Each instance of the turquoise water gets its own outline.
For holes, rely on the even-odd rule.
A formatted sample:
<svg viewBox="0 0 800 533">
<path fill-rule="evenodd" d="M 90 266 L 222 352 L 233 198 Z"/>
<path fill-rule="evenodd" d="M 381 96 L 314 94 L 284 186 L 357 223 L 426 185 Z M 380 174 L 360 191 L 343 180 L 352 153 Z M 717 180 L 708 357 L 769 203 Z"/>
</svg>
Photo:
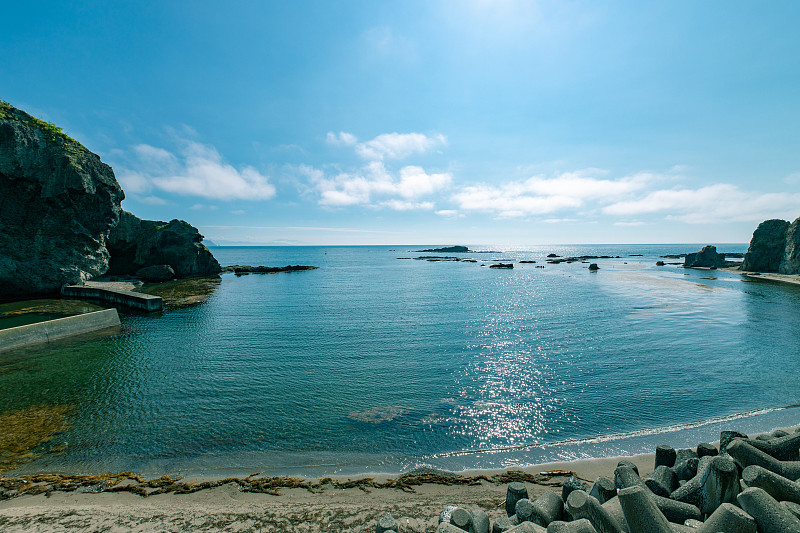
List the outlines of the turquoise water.
<svg viewBox="0 0 800 533">
<path fill-rule="evenodd" d="M 411 251 L 427 247 L 305 247 L 213 248 L 221 264 L 279 265 L 312 264 L 319 270 L 271 275 L 223 276 L 219 287 L 204 304 L 152 316 L 124 315 L 122 336 L 0 354 L 0 413 L 38 405 L 73 405 L 67 428 L 39 450 L 45 454 L 16 471 L 96 472 L 133 470 L 146 475 L 169 473 L 218 475 L 255 473 L 321 475 L 404 471 L 421 465 L 452 469 L 505 467 L 574 458 L 646 452 L 662 441 L 678 446 L 716 440 L 721 426 L 757 431 L 799 424 L 797 409 L 780 409 L 799 403 L 800 291 L 798 287 L 746 280 L 736 273 L 654 266 L 661 254 L 697 251 L 700 245 L 630 245 L 626 246 L 553 246 L 511 249 L 486 246 L 501 254 L 462 254 L 480 263 L 433 262 L 396 259 L 426 255 Z M 541 266 L 551 251 L 560 255 L 621 255 L 621 259 L 598 259 L 600 270 L 591 274 L 583 262 Z M 537 260 L 508 270 L 488 269 L 491 259 Z M 743 252 L 747 245 L 718 246 L 720 251 Z"/>
</svg>

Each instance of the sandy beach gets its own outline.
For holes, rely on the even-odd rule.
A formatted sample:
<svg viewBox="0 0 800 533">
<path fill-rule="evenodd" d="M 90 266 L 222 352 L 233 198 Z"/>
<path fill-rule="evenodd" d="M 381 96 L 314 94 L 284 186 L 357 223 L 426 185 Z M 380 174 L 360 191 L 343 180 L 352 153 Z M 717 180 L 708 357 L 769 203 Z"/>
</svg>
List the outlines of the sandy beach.
<svg viewBox="0 0 800 533">
<path fill-rule="evenodd" d="M 388 514 L 397 519 L 404 533 L 430 532 L 435 529 L 439 513 L 448 505 L 457 504 L 466 508 L 481 507 L 492 519 L 505 516 L 504 505 L 507 482 L 477 480 L 474 485 L 444 485 L 432 482 L 406 488 L 343 488 L 323 487 L 318 493 L 302 488 L 277 489 L 280 495 L 245 492 L 234 482 L 188 494 L 161 494 L 144 497 L 129 492 L 101 493 L 55 491 L 36 495 L 24 495 L 0 502 L 0 530 L 7 532 L 38 532 L 95 531 L 100 532 L 221 531 L 372 532 L 379 517 Z M 532 498 L 549 489 L 558 490 L 570 471 L 590 484 L 599 476 L 611 476 L 620 458 L 605 458 L 539 465 L 509 472 L 512 477 L 522 472 L 539 479 L 539 483 L 525 482 Z M 627 459 L 635 463 L 644 477 L 653 470 L 654 454 L 642 454 Z M 498 476 L 502 471 L 465 472 L 463 476 Z M 379 484 L 391 478 L 383 476 L 374 478 Z"/>
</svg>

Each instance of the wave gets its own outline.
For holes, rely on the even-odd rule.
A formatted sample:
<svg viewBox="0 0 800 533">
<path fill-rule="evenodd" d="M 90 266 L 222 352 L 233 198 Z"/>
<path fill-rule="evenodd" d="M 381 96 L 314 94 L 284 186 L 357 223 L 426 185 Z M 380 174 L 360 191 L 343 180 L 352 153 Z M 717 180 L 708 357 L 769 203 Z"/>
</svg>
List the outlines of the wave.
<svg viewBox="0 0 800 533">
<path fill-rule="evenodd" d="M 645 437 L 668 433 L 679 432 L 766 414 L 777 411 L 800 407 L 800 403 L 783 407 L 754 409 L 737 413 L 710 418 L 703 421 L 683 423 L 626 432 L 621 432 L 586 438 L 577 438 L 545 443 L 525 444 L 511 446 L 466 450 L 428 455 L 427 458 L 441 458 L 483 453 L 494 453 L 535 449 L 543 449 L 574 445 L 592 444 L 618 441 L 633 438 Z"/>
</svg>

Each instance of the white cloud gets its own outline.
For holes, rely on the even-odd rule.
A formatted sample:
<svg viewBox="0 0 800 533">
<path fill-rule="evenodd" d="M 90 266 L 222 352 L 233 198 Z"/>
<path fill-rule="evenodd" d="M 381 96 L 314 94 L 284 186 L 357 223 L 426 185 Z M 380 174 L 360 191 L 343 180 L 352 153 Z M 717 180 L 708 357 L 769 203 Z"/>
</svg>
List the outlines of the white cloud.
<svg viewBox="0 0 800 533">
<path fill-rule="evenodd" d="M 167 205 L 168 203 L 167 201 L 161 198 L 156 196 L 150 195 L 151 196 L 137 197 L 137 200 L 143 203 L 150 205 Z"/>
<path fill-rule="evenodd" d="M 462 218 L 465 216 L 457 210 L 448 209 L 450 210 L 439 210 L 435 211 L 436 215 L 448 218 Z"/>
<path fill-rule="evenodd" d="M 798 173 L 793 173 L 784 178 L 784 182 L 791 185 L 800 184 L 800 172 L 796 172 Z"/>
<path fill-rule="evenodd" d="M 238 169 L 223 161 L 222 157 L 214 147 L 191 141 L 182 141 L 182 146 L 178 156 L 164 149 L 144 144 L 134 146 L 124 165 L 120 165 L 118 173 L 121 184 L 126 191 L 136 194 L 143 194 L 155 189 L 175 194 L 204 197 L 222 201 L 235 199 L 256 200 L 270 199 L 276 195 L 275 187 L 269 183 L 268 178 L 249 165 Z"/>
<path fill-rule="evenodd" d="M 318 204 L 333 207 L 342 207 L 354 205 L 370 205 L 376 200 L 380 206 L 398 210 L 421 209 L 433 209 L 433 202 L 412 202 L 424 196 L 432 194 L 449 186 L 452 180 L 451 175 L 446 173 L 428 174 L 423 168 L 416 166 L 407 166 L 400 169 L 396 177 L 379 161 L 374 161 L 355 172 L 342 172 L 328 179 L 321 170 L 306 166 L 301 166 L 300 171 L 308 177 L 312 184 L 312 190 L 319 195 Z"/>
<path fill-rule="evenodd" d="M 425 153 L 437 147 L 446 145 L 446 138 L 439 134 L 430 136 L 420 133 L 394 133 L 382 134 L 369 141 L 359 142 L 355 135 L 345 132 L 334 133 L 329 131 L 326 136 L 326 143 L 336 146 L 353 146 L 357 155 L 366 160 L 373 161 L 381 161 L 385 159 L 397 160 L 406 158 L 412 155 Z"/>
<path fill-rule="evenodd" d="M 646 223 L 641 221 L 633 221 L 629 222 L 619 221 L 621 222 L 616 222 L 613 224 L 614 226 L 625 227 L 632 227 L 646 225 Z"/>
<path fill-rule="evenodd" d="M 151 190 L 151 185 L 147 176 L 139 172 L 120 167 L 115 173 L 118 181 L 126 193 L 131 194 L 142 194 Z"/>
<path fill-rule="evenodd" d="M 418 202 L 418 203 L 399 200 L 390 200 L 388 201 L 382 202 L 378 205 L 399 211 L 418 210 L 432 210 L 435 204 L 432 202 Z"/>
<path fill-rule="evenodd" d="M 210 205 L 202 204 L 198 203 L 191 206 L 191 209 L 196 210 L 209 210 L 213 211 L 218 210 L 218 207 L 214 205 Z"/>
<path fill-rule="evenodd" d="M 353 135 L 349 133 L 344 132 L 340 132 L 336 134 L 332 132 L 328 132 L 326 138 L 326 142 L 333 145 L 338 146 L 354 146 L 357 142 L 357 138 Z"/>
<path fill-rule="evenodd" d="M 800 203 L 800 193 L 789 194 L 783 193 L 762 193 L 741 190 L 735 185 L 720 183 L 696 189 L 679 188 L 653 191 L 640 198 L 634 200 L 617 202 L 602 208 L 605 214 L 624 216 L 659 213 L 665 213 L 667 219 L 696 224 L 714 223 L 736 221 L 757 221 L 777 217 L 790 217 L 796 212 Z"/>
<path fill-rule="evenodd" d="M 372 140 L 356 144 L 356 153 L 361 157 L 368 160 L 402 159 L 414 154 L 422 154 L 437 146 L 446 144 L 446 138 L 441 135 L 430 137 L 420 133 L 401 134 L 397 133 L 381 134 Z"/>
<path fill-rule="evenodd" d="M 643 188 L 650 181 L 658 178 L 654 175 L 643 173 L 615 180 L 596 177 L 607 173 L 597 169 L 588 169 L 580 171 L 564 173 L 553 178 L 537 176 L 524 181 L 509 182 L 498 186 L 490 185 L 479 185 L 466 187 L 454 195 L 453 199 L 462 210 L 492 212 L 501 217 L 519 217 L 548 214 L 564 210 L 581 208 L 587 200 L 618 199 Z"/>
</svg>

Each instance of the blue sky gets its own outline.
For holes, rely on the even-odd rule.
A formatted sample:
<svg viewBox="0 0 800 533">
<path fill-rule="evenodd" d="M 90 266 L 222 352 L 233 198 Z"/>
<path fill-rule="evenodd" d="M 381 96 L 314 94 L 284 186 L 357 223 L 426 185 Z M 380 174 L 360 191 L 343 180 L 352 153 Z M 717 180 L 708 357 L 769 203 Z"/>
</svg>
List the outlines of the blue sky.
<svg viewBox="0 0 800 533">
<path fill-rule="evenodd" d="M 0 39 L 0 98 L 61 126 L 112 166 L 126 193 L 123 208 L 147 219 L 185 218 L 218 244 L 480 244 L 747 242 L 761 219 L 800 217 L 800 2 L 658 2 L 372 1 L 359 2 L 134 2 L 14 2 L 4 7 L 4 27 Z"/>
</svg>

